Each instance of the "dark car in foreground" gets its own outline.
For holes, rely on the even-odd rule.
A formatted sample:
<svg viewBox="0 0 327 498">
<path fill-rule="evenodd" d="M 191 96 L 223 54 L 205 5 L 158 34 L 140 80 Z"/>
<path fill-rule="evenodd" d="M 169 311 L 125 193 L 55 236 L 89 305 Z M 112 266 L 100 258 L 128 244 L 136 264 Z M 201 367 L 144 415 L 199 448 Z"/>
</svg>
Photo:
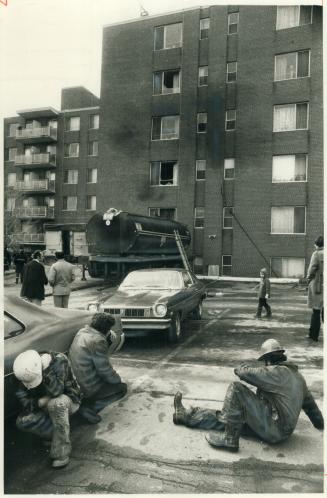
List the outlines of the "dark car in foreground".
<svg viewBox="0 0 327 498">
<path fill-rule="evenodd" d="M 125 336 L 141 335 L 150 330 L 167 333 L 169 342 L 176 342 L 181 334 L 181 323 L 191 312 L 196 319 L 201 319 L 202 311 L 202 303 L 206 296 L 205 287 L 203 283 L 197 279 L 193 273 L 184 269 L 148 269 L 144 270 L 137 270 L 129 273 L 118 288 L 115 294 L 102 303 L 90 303 L 87 308 L 93 311 L 97 310 L 120 316 Z"/>
</svg>

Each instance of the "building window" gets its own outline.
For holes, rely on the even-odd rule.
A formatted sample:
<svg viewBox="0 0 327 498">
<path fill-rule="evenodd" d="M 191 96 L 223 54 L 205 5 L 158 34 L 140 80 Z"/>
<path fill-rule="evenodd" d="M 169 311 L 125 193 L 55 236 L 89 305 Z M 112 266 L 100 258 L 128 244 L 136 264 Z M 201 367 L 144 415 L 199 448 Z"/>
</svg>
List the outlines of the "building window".
<svg viewBox="0 0 327 498">
<path fill-rule="evenodd" d="M 206 160 L 197 160 L 196 163 L 196 180 L 199 181 L 201 180 L 205 180 L 206 170 Z"/>
<path fill-rule="evenodd" d="M 222 275 L 227 275 L 227 276 L 232 274 L 232 256 L 230 255 L 222 255 Z"/>
<path fill-rule="evenodd" d="M 172 24 L 164 26 L 155 27 L 154 36 L 154 49 L 156 50 L 176 48 L 182 46 L 182 23 L 175 23 L 177 24 Z"/>
<path fill-rule="evenodd" d="M 197 133 L 206 133 L 207 129 L 207 113 L 198 113 L 197 116 Z"/>
<path fill-rule="evenodd" d="M 13 211 L 15 208 L 15 197 L 7 197 L 6 204 L 6 210 L 9 211 Z"/>
<path fill-rule="evenodd" d="M 237 80 L 237 62 L 231 62 L 227 63 L 227 74 L 226 81 L 227 83 L 234 82 Z"/>
<path fill-rule="evenodd" d="M 195 208 L 194 221 L 194 228 L 203 228 L 204 226 L 204 216 L 205 212 L 204 207 L 197 207 Z"/>
<path fill-rule="evenodd" d="M 310 50 L 304 50 L 302 51 L 289 53 L 277 55 L 275 57 L 275 81 L 279 81 L 307 77 L 310 75 Z"/>
<path fill-rule="evenodd" d="M 87 171 L 87 183 L 97 183 L 97 168 L 88 168 Z"/>
<path fill-rule="evenodd" d="M 200 68 L 199 66 L 198 82 L 198 86 L 207 86 L 208 84 L 208 66 L 201 66 Z"/>
<path fill-rule="evenodd" d="M 231 131 L 236 129 L 236 111 L 235 109 L 231 109 L 226 111 L 226 115 L 225 128 L 226 131 Z"/>
<path fill-rule="evenodd" d="M 202 273 L 203 271 L 203 258 L 198 256 L 197 255 L 194 259 L 193 264 L 193 271 L 197 273 Z"/>
<path fill-rule="evenodd" d="M 179 139 L 179 116 L 164 116 L 160 117 L 152 117 L 152 140 L 162 140 Z"/>
<path fill-rule="evenodd" d="M 78 182 L 78 170 L 64 170 L 64 183 L 67 184 L 77 184 Z"/>
<path fill-rule="evenodd" d="M 232 229 L 233 227 L 234 208 L 232 207 L 224 207 L 223 210 L 223 228 L 226 229 Z"/>
<path fill-rule="evenodd" d="M 13 123 L 9 125 L 9 137 L 16 137 L 16 132 L 18 128 L 21 125 L 18 123 Z"/>
<path fill-rule="evenodd" d="M 234 12 L 236 13 L 232 13 L 228 14 L 228 35 L 235 34 L 238 32 L 239 14 L 238 12 Z"/>
<path fill-rule="evenodd" d="M 99 129 L 99 114 L 94 114 L 89 116 L 89 129 Z"/>
<path fill-rule="evenodd" d="M 16 173 L 8 173 L 7 180 L 7 186 L 10 187 L 14 187 L 16 184 Z"/>
<path fill-rule="evenodd" d="M 271 207 L 271 234 L 305 234 L 305 228 L 306 210 L 305 206 L 285 206 L 281 207 Z"/>
<path fill-rule="evenodd" d="M 68 117 L 70 118 L 66 118 L 66 131 L 79 131 L 80 129 L 80 117 Z"/>
<path fill-rule="evenodd" d="M 166 162 L 155 161 L 150 164 L 150 186 L 176 186 L 178 183 L 178 163 L 175 161 L 164 161 Z"/>
<path fill-rule="evenodd" d="M 65 157 L 79 157 L 79 143 L 71 143 L 69 144 L 65 144 L 64 148 L 65 150 Z"/>
<path fill-rule="evenodd" d="M 96 196 L 94 195 L 87 195 L 86 198 L 86 210 L 96 210 Z"/>
<path fill-rule="evenodd" d="M 272 167 L 272 183 L 289 182 L 303 182 L 307 181 L 307 161 L 308 157 L 307 154 L 297 154 L 293 155 L 285 155 L 273 156 Z"/>
<path fill-rule="evenodd" d="M 300 130 L 308 129 L 308 115 L 309 117 L 308 108 L 309 107 L 308 103 L 297 103 L 299 104 L 294 104 L 278 105 L 274 106 L 274 118 L 273 131 L 278 132 Z"/>
<path fill-rule="evenodd" d="M 305 258 L 278 257 L 271 257 L 271 275 L 273 276 L 287 278 L 299 278 L 304 277 L 305 269 Z"/>
<path fill-rule="evenodd" d="M 68 211 L 76 211 L 77 209 L 77 196 L 66 196 L 64 197 L 63 198 L 63 210 Z"/>
<path fill-rule="evenodd" d="M 180 70 L 178 69 L 176 70 L 170 70 L 157 72 L 153 73 L 153 94 L 156 95 L 176 93 L 180 93 Z"/>
<path fill-rule="evenodd" d="M 98 141 L 90 141 L 88 144 L 88 155 L 91 156 L 98 156 Z"/>
<path fill-rule="evenodd" d="M 224 179 L 226 180 L 230 180 L 234 179 L 235 169 L 235 160 L 234 158 L 224 159 Z"/>
<path fill-rule="evenodd" d="M 149 216 L 154 217 L 158 217 L 171 220 L 175 220 L 176 218 L 176 208 L 163 208 L 154 207 L 150 208 L 149 209 Z"/>
<path fill-rule="evenodd" d="M 291 28 L 303 25 L 312 23 L 312 5 L 296 5 L 294 6 L 277 6 L 276 30 Z"/>
<path fill-rule="evenodd" d="M 209 37 L 210 19 L 211 18 L 203 18 L 205 19 L 200 19 L 200 39 L 205 39 Z"/>
<path fill-rule="evenodd" d="M 15 161 L 15 158 L 17 154 L 17 148 L 10 148 L 6 150 L 7 154 L 6 152 L 5 160 L 11 161 Z"/>
</svg>

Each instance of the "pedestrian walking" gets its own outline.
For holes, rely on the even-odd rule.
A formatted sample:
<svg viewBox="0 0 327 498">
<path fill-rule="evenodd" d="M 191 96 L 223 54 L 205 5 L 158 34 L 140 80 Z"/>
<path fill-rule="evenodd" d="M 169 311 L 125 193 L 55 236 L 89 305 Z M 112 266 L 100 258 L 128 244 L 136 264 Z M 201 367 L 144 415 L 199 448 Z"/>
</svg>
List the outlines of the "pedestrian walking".
<svg viewBox="0 0 327 498">
<path fill-rule="evenodd" d="M 308 307 L 312 309 L 311 319 L 308 338 L 316 342 L 318 341 L 321 324 L 321 320 L 324 321 L 323 285 L 324 255 L 324 241 L 323 236 L 319 236 L 315 241 L 314 246 L 315 246 L 315 250 L 312 255 L 307 274 L 308 286 Z"/>
<path fill-rule="evenodd" d="M 257 311 L 255 317 L 257 318 L 261 318 L 262 308 L 264 307 L 266 310 L 266 317 L 270 319 L 272 315 L 271 308 L 266 300 L 270 297 L 270 291 L 271 287 L 269 278 L 267 276 L 267 272 L 266 268 L 260 269 L 260 281 L 258 295 L 258 306 Z"/>
<path fill-rule="evenodd" d="M 111 328 L 115 323 L 115 319 L 106 313 L 95 313 L 90 324 L 84 327 L 78 331 L 71 345 L 69 352 L 69 356 L 74 373 L 81 388 L 83 395 L 83 401 L 79 413 L 90 423 L 98 423 L 102 419 L 97 413 L 109 404 L 123 397 L 127 393 L 127 388 L 126 384 L 122 382 L 120 376 L 113 368 L 109 360 L 109 356 L 114 350 L 118 350 L 122 346 L 121 334 L 112 332 Z"/>
<path fill-rule="evenodd" d="M 233 371 L 240 379 L 257 388 L 256 394 L 241 382 L 234 382 L 229 385 L 224 401 L 222 411 L 197 407 L 188 409 L 183 406 L 181 393 L 177 392 L 174 399 L 175 412 L 173 416 L 174 424 L 215 431 L 206 436 L 207 442 L 216 448 L 236 452 L 239 448 L 239 441 L 240 435 L 251 435 L 272 444 L 281 442 L 291 436 L 296 426 L 302 408 L 315 428 L 323 431 L 324 425 L 323 416 L 310 392 L 307 387 L 304 377 L 300 373 L 296 365 L 287 361 L 285 351 L 275 339 L 269 339 L 262 343 L 259 360 L 242 365 Z"/>
<path fill-rule="evenodd" d="M 22 406 L 23 410 L 16 420 L 16 425 L 20 430 L 34 434 L 46 441 L 51 441 L 50 457 L 53 459 L 52 466 L 58 468 L 66 466 L 69 462 L 69 457 L 71 450 L 69 416 L 77 412 L 81 401 L 81 393 L 67 358 L 63 353 L 48 352 L 41 354 L 33 350 L 29 350 L 18 355 L 14 362 L 13 368 L 14 374 L 20 382 L 16 395 Z"/>
<path fill-rule="evenodd" d="M 24 282 L 23 281 L 23 274 L 25 265 L 27 261 L 27 258 L 23 250 L 20 250 L 19 253 L 15 254 L 13 259 L 15 267 L 16 277 L 16 284 L 18 284 L 20 279 L 20 283 Z"/>
<path fill-rule="evenodd" d="M 75 280 L 74 269 L 74 265 L 65 261 L 64 257 L 64 253 L 59 250 L 56 254 L 57 262 L 52 265 L 49 272 L 48 279 L 49 283 L 53 288 L 53 298 L 55 307 L 68 308 L 69 297 L 71 290 L 71 283 Z"/>
<path fill-rule="evenodd" d="M 45 293 L 44 287 L 48 282 L 44 267 L 41 261 L 42 256 L 40 251 L 35 251 L 32 257 L 33 259 L 25 265 L 23 277 L 23 281 L 21 291 L 21 296 L 26 298 L 29 301 L 37 305 L 41 306 L 43 299 L 44 301 Z"/>
</svg>

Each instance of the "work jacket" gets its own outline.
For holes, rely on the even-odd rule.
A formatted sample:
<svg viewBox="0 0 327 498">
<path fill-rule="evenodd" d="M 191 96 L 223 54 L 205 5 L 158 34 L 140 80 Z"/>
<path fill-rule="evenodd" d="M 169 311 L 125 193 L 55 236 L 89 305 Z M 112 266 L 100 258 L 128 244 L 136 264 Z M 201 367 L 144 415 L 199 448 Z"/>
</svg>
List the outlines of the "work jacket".
<svg viewBox="0 0 327 498">
<path fill-rule="evenodd" d="M 81 393 L 80 388 L 73 373 L 68 359 L 66 355 L 62 353 L 49 353 L 51 357 L 50 365 L 42 371 L 42 383 L 34 389 L 27 389 L 21 381 L 15 394 L 21 403 L 26 414 L 37 411 L 39 410 L 38 401 L 42 396 L 48 396 L 51 398 L 55 398 L 63 394 L 67 395 L 74 402 L 72 403 L 80 404 L 81 400 Z"/>
<path fill-rule="evenodd" d="M 60 259 L 55 263 L 51 266 L 48 277 L 49 283 L 53 288 L 53 295 L 69 295 L 71 291 L 70 285 L 75 278 L 74 271 L 74 266 L 63 259 Z"/>
<path fill-rule="evenodd" d="M 319 248 L 313 252 L 307 274 L 307 277 L 309 281 L 308 292 L 308 307 L 312 309 L 321 309 L 323 306 L 323 277 L 324 257 L 324 253 L 323 248 Z"/>
<path fill-rule="evenodd" d="M 43 300 L 45 296 L 44 285 L 48 284 L 48 280 L 46 276 L 44 267 L 42 263 L 35 259 L 26 264 L 24 269 L 23 278 L 23 282 L 21 290 L 21 296 L 26 297 L 30 299 L 38 299 Z"/>
<path fill-rule="evenodd" d="M 91 397 L 97 393 L 104 383 L 113 384 L 121 383 L 121 378 L 111 365 L 109 359 L 109 346 L 105 337 L 102 333 L 86 324 L 86 326 L 79 330 L 74 339 L 69 350 L 69 356 L 74 373 L 85 397 Z"/>
<path fill-rule="evenodd" d="M 271 416 L 275 418 L 280 434 L 280 439 L 287 437 L 294 431 L 302 408 L 314 426 L 319 429 L 323 428 L 324 424 L 323 417 L 306 384 L 305 380 L 298 370 L 297 366 L 288 362 L 284 362 L 274 365 L 265 366 L 258 362 L 260 366 L 254 366 L 251 364 L 242 365 L 234 370 L 235 374 L 241 379 L 252 385 L 257 387 L 257 396 L 263 400 L 270 406 L 270 410 Z M 248 416 L 251 417 L 251 406 L 247 407 Z"/>
<path fill-rule="evenodd" d="M 260 279 L 258 294 L 258 298 L 265 298 L 267 294 L 269 298 L 270 296 L 270 282 L 269 278 L 265 277 L 265 278 L 261 279 L 263 278 Z"/>
</svg>

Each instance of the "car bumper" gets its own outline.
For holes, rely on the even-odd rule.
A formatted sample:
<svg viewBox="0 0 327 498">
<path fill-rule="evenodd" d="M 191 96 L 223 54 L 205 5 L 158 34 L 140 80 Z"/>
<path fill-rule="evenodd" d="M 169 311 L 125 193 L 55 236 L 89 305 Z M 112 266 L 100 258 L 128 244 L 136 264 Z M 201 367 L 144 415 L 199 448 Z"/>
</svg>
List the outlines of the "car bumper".
<svg viewBox="0 0 327 498">
<path fill-rule="evenodd" d="M 161 318 L 163 319 L 155 318 L 150 319 L 144 318 L 121 318 L 123 331 L 128 335 L 128 331 L 133 330 L 164 330 L 170 327 L 171 322 L 171 318 Z"/>
</svg>

